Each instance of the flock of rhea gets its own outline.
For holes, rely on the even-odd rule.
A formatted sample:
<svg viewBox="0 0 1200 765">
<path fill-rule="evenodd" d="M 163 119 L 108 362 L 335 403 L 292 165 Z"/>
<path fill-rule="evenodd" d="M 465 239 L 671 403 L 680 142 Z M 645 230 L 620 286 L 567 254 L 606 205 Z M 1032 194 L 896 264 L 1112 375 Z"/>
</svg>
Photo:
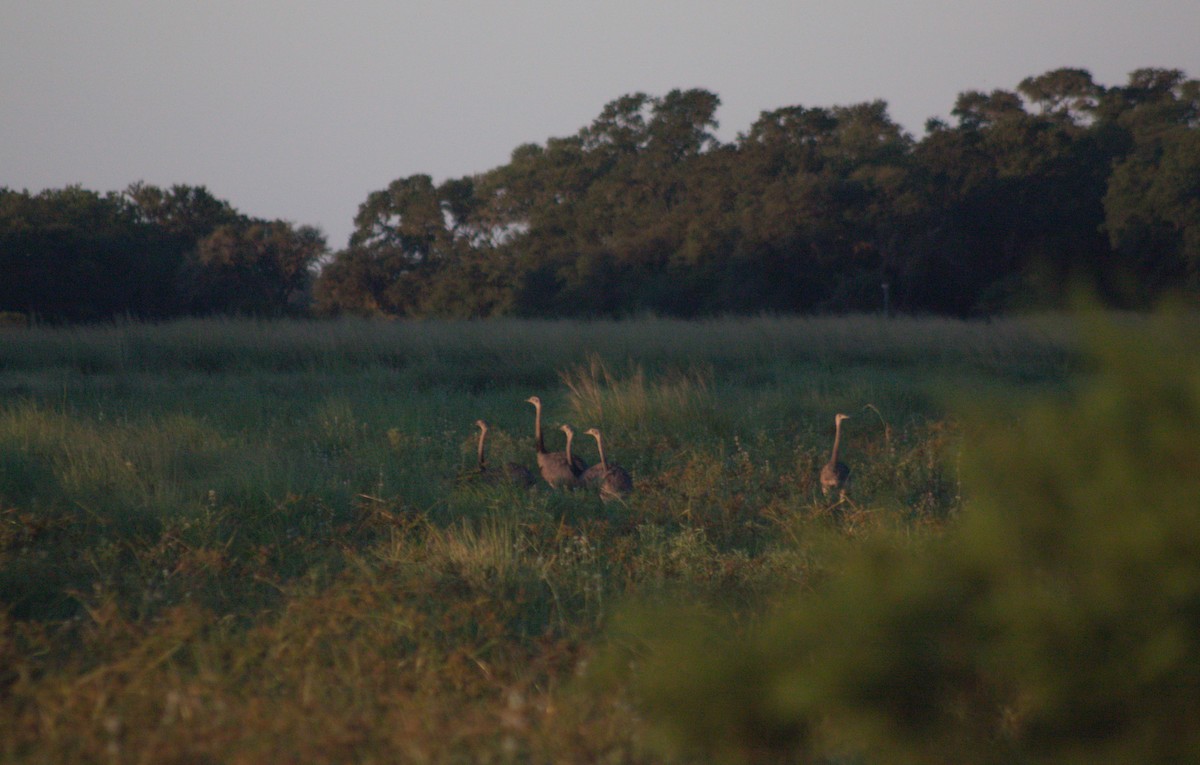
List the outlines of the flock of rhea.
<svg viewBox="0 0 1200 765">
<path fill-rule="evenodd" d="M 535 437 L 537 464 L 542 478 L 551 488 L 566 489 L 589 487 L 598 489 L 600 498 L 605 502 L 622 499 L 633 491 L 632 477 L 626 469 L 606 459 L 603 436 L 598 428 L 593 427 L 583 432 L 596 440 L 600 463 L 590 466 L 572 451 L 574 431 L 567 423 L 560 426 L 566 437 L 565 449 L 561 452 L 549 452 L 545 449 L 542 427 L 542 404 L 539 396 L 532 396 L 526 401 L 535 408 Z M 488 424 L 480 418 L 475 424 L 479 428 L 478 451 L 478 471 L 488 482 L 504 482 L 527 487 L 534 485 L 536 479 L 530 470 L 524 466 L 513 462 L 506 463 L 502 471 L 494 471 L 486 460 L 485 443 L 488 430 Z M 830 459 L 821 469 L 819 477 L 822 492 L 827 495 L 836 490 L 843 498 L 850 473 L 848 466 L 839 459 L 842 424 L 850 415 L 838 413 L 835 417 L 835 435 Z"/>
<path fill-rule="evenodd" d="M 605 454 L 603 436 L 598 428 L 591 428 L 584 432 L 596 439 L 600 460 L 599 464 L 590 466 L 580 457 L 572 452 L 574 430 L 566 423 L 560 427 L 566 437 L 565 451 L 549 453 L 545 448 L 541 421 L 542 405 L 539 397 L 533 396 L 526 401 L 535 407 L 535 436 L 537 464 L 543 480 L 553 488 L 570 489 L 582 487 L 598 488 L 601 499 L 607 501 L 622 499 L 632 491 L 633 483 L 629 472 L 618 464 L 608 461 Z M 522 465 L 508 461 L 501 472 L 493 471 L 486 461 L 485 446 L 488 425 L 483 419 L 475 422 L 480 431 L 478 445 L 478 470 L 489 482 L 501 481 L 528 487 L 536 483 L 533 474 Z"/>
</svg>

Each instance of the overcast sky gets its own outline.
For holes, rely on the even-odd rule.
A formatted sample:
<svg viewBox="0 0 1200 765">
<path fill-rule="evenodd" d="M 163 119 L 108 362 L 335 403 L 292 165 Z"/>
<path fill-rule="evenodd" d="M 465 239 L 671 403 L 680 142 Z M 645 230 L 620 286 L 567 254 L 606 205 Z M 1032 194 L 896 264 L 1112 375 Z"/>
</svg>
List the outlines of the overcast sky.
<svg viewBox="0 0 1200 765">
<path fill-rule="evenodd" d="M 1104 85 L 1123 84 L 1138 67 L 1177 68 L 1200 78 L 1200 0 L 740 0 L 716 3 L 703 0 L 457 0 L 0 0 L 0 186 L 33 192 L 75 184 L 99 191 L 122 190 L 132 183 L 203 185 L 246 215 L 320 226 L 335 249 L 345 246 L 358 204 L 396 178 L 427 172 L 438 182 L 504 165 L 517 145 L 573 134 L 592 120 L 607 102 L 630 92 L 662 95 L 674 88 L 706 88 L 721 96 L 719 136 L 728 142 L 747 129 L 762 111 L 787 106 L 842 106 L 879 98 L 888 101 L 891 116 L 919 138 L 927 117 L 947 117 L 957 95 L 966 90 L 1013 89 L 1022 78 L 1065 66 L 1083 67 Z"/>
</svg>

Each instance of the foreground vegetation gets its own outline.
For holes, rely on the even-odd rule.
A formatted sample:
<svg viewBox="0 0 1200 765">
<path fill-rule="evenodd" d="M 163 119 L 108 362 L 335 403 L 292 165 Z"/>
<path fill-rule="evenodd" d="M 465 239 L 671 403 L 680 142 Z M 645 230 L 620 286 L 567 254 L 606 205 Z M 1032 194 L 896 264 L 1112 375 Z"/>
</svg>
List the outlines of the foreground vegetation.
<svg viewBox="0 0 1200 765">
<path fill-rule="evenodd" d="M 1007 479 L 1025 472 L 1016 453 L 974 435 L 980 412 L 1036 443 L 1051 414 L 1012 429 L 1028 397 L 1067 402 L 1096 373 L 1073 320 L 1051 317 L 985 323 L 863 318 L 589 322 L 265 323 L 230 321 L 3 331 L 0 344 L 0 755 L 5 762 L 639 762 L 838 758 L 884 740 L 873 756 L 954 751 L 956 761 L 1013 761 L 1037 752 L 1027 726 L 993 726 L 993 713 L 1040 721 L 1025 678 L 991 670 L 978 697 L 939 698 L 989 646 L 962 639 L 961 662 L 948 670 L 920 650 L 942 624 L 1004 634 L 1002 601 L 1032 591 L 997 587 L 987 559 L 1026 548 L 957 542 L 975 505 L 1005 510 L 1006 491 L 1035 519 L 1048 507 L 1037 490 L 1003 487 L 987 471 L 991 459 Z M 546 402 L 548 422 L 602 427 L 609 452 L 635 475 L 637 490 L 627 503 L 602 505 L 596 495 L 487 485 L 474 476 L 474 419 L 490 421 L 489 460 L 533 463 L 532 410 L 523 400 L 535 392 Z M 1172 439 L 1196 424 L 1195 367 L 1177 351 L 1157 387 L 1154 356 L 1102 385 L 1116 403 L 1136 384 L 1151 415 L 1161 399 L 1181 418 Z M 849 412 L 844 457 L 855 473 L 849 502 L 828 501 L 815 486 L 837 411 Z M 1183 487 L 1111 504 L 1103 482 L 1094 494 L 1058 500 L 1055 509 L 1092 504 L 1116 533 L 1129 502 L 1173 508 L 1195 496 Z M 1050 525 L 1030 562 L 1081 577 Z M 1182 335 L 1142 317 L 1111 317 L 1108 323 L 1143 340 Z M 872 653 L 813 652 L 823 634 L 836 646 L 897 645 L 898 670 Z M 1066 455 L 1097 447 L 1105 428 L 1087 429 L 1086 407 L 1075 416 Z M 1169 631 L 1162 667 L 1197 657 L 1194 637 Z M 1199 592 L 1190 565 L 1168 556 L 1179 603 Z M 978 710 L 986 734 L 972 738 L 943 711 Z M 1167 514 L 1176 548 L 1188 551 L 1197 534 L 1185 517 Z M 1147 541 L 1136 582 L 1156 575 L 1160 549 Z M 818 660 L 843 669 L 844 687 L 803 668 Z M 1113 403 L 1112 416 L 1131 429 L 1143 410 Z M 1049 467 L 1028 480 L 1050 492 L 1064 477 Z M 1171 479 L 1195 464 L 1174 446 Z M 910 617 L 912 597 L 947 618 Z M 998 601 L 960 596 L 972 582 Z M 997 534 L 1024 534 L 1020 513 Z M 679 615 L 661 605 L 683 602 L 699 608 Z M 1183 747 L 1196 741 L 1185 725 L 1174 736 Z M 904 574 L 889 586 L 879 567 Z M 1115 561 L 1121 546 L 1100 534 Z"/>
</svg>

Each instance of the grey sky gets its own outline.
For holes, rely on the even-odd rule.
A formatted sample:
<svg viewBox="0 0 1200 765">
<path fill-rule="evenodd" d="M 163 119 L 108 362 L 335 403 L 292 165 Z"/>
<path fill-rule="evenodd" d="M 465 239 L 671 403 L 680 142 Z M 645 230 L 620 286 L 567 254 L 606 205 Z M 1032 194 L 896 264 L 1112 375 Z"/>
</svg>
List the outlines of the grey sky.
<svg viewBox="0 0 1200 765">
<path fill-rule="evenodd" d="M 246 214 L 320 226 L 335 249 L 345 246 L 357 207 L 369 193 L 400 177 L 426 172 L 439 181 L 504 165 L 515 146 L 573 133 L 590 122 L 607 102 L 629 92 L 662 95 L 673 88 L 705 87 L 722 97 L 720 136 L 731 141 L 765 110 L 794 105 L 831 106 L 885 98 L 893 118 L 919 137 L 926 117 L 947 115 L 960 91 L 1015 87 L 1022 78 L 1063 66 L 1085 67 L 1103 85 L 1123 84 L 1132 69 L 1149 66 L 1181 69 L 1200 78 L 1200 3 L 1195 0 L 918 0 L 914 2 L 773 0 L 610 0 L 588 3 L 565 0 L 407 0 L 3 0 L 0 4 L 0 186 L 35 191 L 77 183 L 98 191 L 121 190 L 133 182 L 202 185 Z"/>
</svg>

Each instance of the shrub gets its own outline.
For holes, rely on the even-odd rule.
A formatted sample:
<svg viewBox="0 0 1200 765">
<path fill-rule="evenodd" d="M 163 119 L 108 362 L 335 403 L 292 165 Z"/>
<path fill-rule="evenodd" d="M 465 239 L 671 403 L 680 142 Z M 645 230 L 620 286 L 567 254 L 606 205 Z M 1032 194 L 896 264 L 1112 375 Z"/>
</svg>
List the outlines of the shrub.
<svg viewBox="0 0 1200 765">
<path fill-rule="evenodd" d="M 748 628 L 729 624 L 669 629 L 658 625 L 697 625 L 672 613 L 631 628 L 642 704 L 670 744 L 733 762 L 867 755 L 870 762 L 1181 762 L 1200 753 L 1200 450 L 1200 360 L 1195 327 L 1163 317 L 1152 342 L 1144 334 L 1099 327 L 1091 330 L 1095 375 L 1068 401 L 1036 403 L 1013 422 L 996 417 L 968 445 L 964 460 L 970 497 L 959 521 L 942 537 L 915 544 L 906 536 L 875 538 L 851 551 L 825 586 L 782 603 L 761 623 Z"/>
</svg>

